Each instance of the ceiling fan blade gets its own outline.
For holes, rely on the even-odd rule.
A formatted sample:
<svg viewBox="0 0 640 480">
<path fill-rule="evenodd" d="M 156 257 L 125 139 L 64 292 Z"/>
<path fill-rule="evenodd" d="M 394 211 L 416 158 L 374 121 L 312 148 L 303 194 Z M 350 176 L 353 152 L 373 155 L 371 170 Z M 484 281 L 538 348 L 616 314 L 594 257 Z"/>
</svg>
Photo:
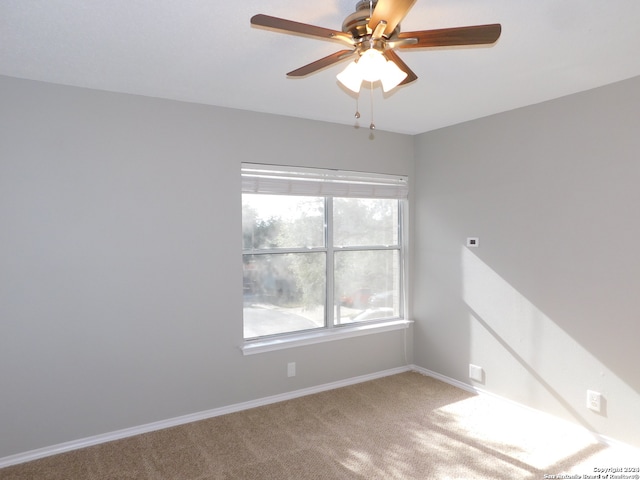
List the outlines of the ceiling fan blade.
<svg viewBox="0 0 640 480">
<path fill-rule="evenodd" d="M 294 77 L 303 77 L 329 66 L 342 61 L 356 54 L 356 50 L 341 50 L 323 58 L 287 73 L 287 76 Z"/>
<path fill-rule="evenodd" d="M 418 78 L 416 74 L 408 67 L 396 53 L 394 50 L 390 49 L 384 51 L 384 54 L 387 59 L 394 62 L 399 68 L 407 74 L 407 77 L 398 85 L 404 85 L 410 83 L 414 81 Z"/>
<path fill-rule="evenodd" d="M 334 30 L 275 17 L 262 14 L 258 14 L 251 18 L 251 24 L 257 26 L 266 27 L 282 31 L 284 33 L 290 33 L 299 34 L 331 40 L 336 40 L 348 43 L 350 45 L 354 45 L 354 40 L 352 36 L 344 32 Z"/>
<path fill-rule="evenodd" d="M 411 48 L 436 47 L 487 44 L 495 43 L 501 34 L 501 24 L 490 24 L 488 25 L 482 25 L 441 29 L 410 32 L 403 32 L 398 35 L 399 42 L 397 46 L 404 49 Z M 417 38 L 417 42 L 408 41 Z"/>
<path fill-rule="evenodd" d="M 407 14 L 415 2 L 415 0 L 378 0 L 370 20 L 368 26 L 373 32 L 381 21 L 385 21 L 387 24 L 383 33 L 382 34 L 388 38 L 397 26 Z"/>
</svg>

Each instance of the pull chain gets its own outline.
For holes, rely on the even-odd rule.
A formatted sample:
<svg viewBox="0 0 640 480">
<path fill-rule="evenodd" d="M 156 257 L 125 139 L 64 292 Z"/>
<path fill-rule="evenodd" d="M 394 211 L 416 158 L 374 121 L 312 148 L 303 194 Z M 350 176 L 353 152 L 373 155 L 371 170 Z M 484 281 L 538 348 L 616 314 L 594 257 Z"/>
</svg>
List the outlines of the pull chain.
<svg viewBox="0 0 640 480">
<path fill-rule="evenodd" d="M 370 82 L 370 94 L 371 114 L 371 119 L 370 128 L 371 130 L 375 130 L 374 117 L 374 110 L 373 89 L 373 82 Z"/>
</svg>

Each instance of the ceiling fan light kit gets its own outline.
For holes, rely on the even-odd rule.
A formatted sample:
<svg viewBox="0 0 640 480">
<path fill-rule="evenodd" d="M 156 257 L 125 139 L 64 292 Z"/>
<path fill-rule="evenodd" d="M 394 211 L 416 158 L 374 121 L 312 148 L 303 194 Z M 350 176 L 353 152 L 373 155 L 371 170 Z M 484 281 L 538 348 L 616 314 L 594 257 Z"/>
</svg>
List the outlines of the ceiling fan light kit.
<svg viewBox="0 0 640 480">
<path fill-rule="evenodd" d="M 403 71 L 392 61 L 386 59 L 381 51 L 372 48 L 365 51 L 360 57 L 358 61 L 353 61 L 340 73 L 336 77 L 344 86 L 355 93 L 359 93 L 363 81 L 372 82 L 380 81 L 384 92 L 388 92 L 397 86 L 407 77 L 407 73 Z"/>
</svg>

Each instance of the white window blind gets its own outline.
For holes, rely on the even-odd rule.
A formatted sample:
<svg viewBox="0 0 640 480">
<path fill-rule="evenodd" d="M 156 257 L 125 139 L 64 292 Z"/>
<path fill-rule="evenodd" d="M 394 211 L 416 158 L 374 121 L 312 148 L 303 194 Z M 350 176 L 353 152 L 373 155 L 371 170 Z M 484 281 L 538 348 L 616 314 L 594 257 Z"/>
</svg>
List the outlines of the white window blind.
<svg viewBox="0 0 640 480">
<path fill-rule="evenodd" d="M 408 179 L 404 176 L 309 168 L 276 166 L 246 163 L 242 163 L 242 193 L 275 194 L 314 196 L 324 196 L 374 198 L 406 198 L 408 194 Z"/>
</svg>

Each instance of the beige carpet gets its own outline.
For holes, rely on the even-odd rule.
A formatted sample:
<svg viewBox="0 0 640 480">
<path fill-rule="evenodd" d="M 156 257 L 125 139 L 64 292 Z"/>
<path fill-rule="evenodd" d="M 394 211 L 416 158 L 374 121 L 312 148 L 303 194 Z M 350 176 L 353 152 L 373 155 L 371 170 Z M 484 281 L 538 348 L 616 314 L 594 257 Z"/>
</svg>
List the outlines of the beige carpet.
<svg viewBox="0 0 640 480">
<path fill-rule="evenodd" d="M 244 479 L 302 480 L 309 479 L 541 479 L 546 475 L 573 474 L 581 476 L 594 473 L 594 468 L 640 466 L 640 451 L 623 447 L 605 447 L 577 427 L 542 414 L 535 413 L 486 396 L 476 396 L 417 373 L 404 373 L 360 384 L 96 446 L 0 470 L 1 480 L 41 480 L 172 479 L 189 480 Z"/>
</svg>

